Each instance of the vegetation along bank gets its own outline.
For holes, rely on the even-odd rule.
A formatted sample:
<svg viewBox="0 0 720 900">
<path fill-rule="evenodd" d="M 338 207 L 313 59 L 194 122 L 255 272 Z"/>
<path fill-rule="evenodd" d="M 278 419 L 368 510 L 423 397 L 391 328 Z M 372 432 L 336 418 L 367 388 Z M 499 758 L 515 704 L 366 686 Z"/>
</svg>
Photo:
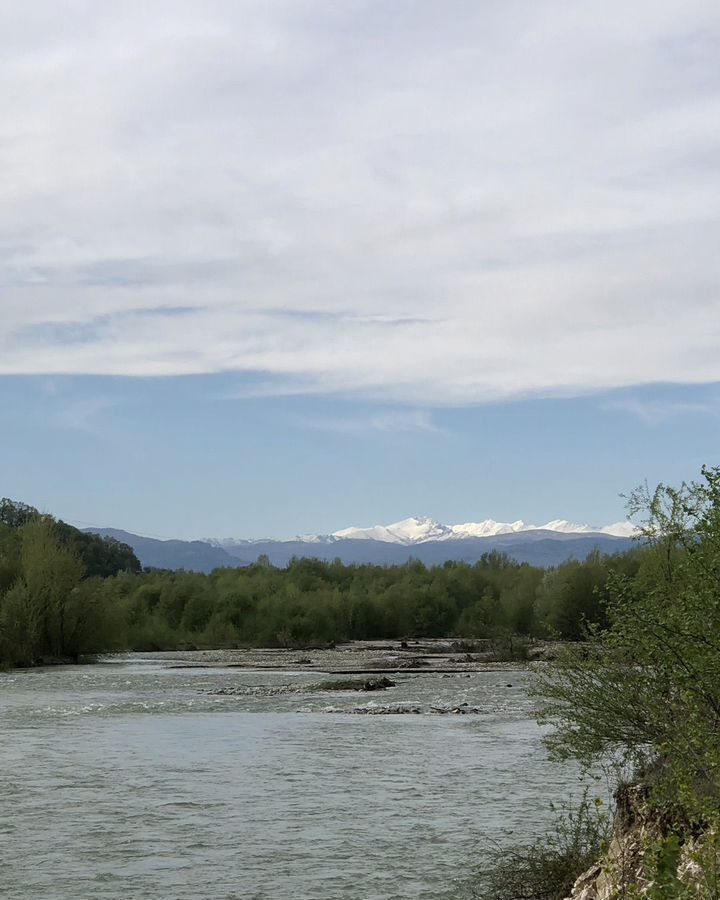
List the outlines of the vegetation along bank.
<svg viewBox="0 0 720 900">
<path fill-rule="evenodd" d="M 720 469 L 704 469 L 702 481 L 675 488 L 660 485 L 653 493 L 643 488 L 630 498 L 631 511 L 644 517 L 645 548 L 638 571 L 613 571 L 605 583 L 603 597 L 604 623 L 591 627 L 588 641 L 581 647 L 569 648 L 539 673 L 537 692 L 541 718 L 556 725 L 547 742 L 556 757 L 575 759 L 588 768 L 604 767 L 617 779 L 616 808 L 610 813 L 591 797 L 559 822 L 555 831 L 530 845 L 503 850 L 490 870 L 480 874 L 476 895 L 487 900 L 556 900 L 606 900 L 642 898 L 653 900 L 717 900 L 720 896 Z"/>
<path fill-rule="evenodd" d="M 162 570 L 143 571 L 131 548 L 115 540 L 86 534 L 18 502 L 0 500 L 0 660 L 6 665 L 24 665 L 110 651 L 202 648 L 327 646 L 343 641 L 445 637 L 490 639 L 502 646 L 522 647 L 514 637 L 584 640 L 591 626 L 605 627 L 607 586 L 616 578 L 643 579 L 648 562 L 641 548 L 615 556 L 590 555 L 584 562 L 573 561 L 548 569 L 518 563 L 499 553 L 488 553 L 476 564 L 452 562 L 430 568 L 417 561 L 398 566 L 354 565 L 298 558 L 282 569 L 271 566 L 265 559 L 246 567 L 217 569 L 210 574 Z"/>
</svg>

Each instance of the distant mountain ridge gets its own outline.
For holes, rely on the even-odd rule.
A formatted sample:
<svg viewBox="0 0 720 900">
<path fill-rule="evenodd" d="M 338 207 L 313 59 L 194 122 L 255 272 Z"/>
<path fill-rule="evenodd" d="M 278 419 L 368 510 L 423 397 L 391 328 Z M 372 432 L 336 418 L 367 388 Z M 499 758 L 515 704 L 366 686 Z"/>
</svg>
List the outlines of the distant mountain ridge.
<svg viewBox="0 0 720 900">
<path fill-rule="evenodd" d="M 242 560 L 219 547 L 203 541 L 164 540 L 137 535 L 120 529 L 108 528 L 85 528 L 85 532 L 115 539 L 130 546 L 133 550 L 144 568 L 151 568 L 208 572 L 216 568 L 250 565 L 250 561 Z"/>
<path fill-rule="evenodd" d="M 369 527 L 349 527 L 327 535 L 315 534 L 297 536 L 290 540 L 303 543 L 334 543 L 344 540 L 369 540 L 409 546 L 430 541 L 451 541 L 539 531 L 575 535 L 600 534 L 629 538 L 635 534 L 636 528 L 632 523 L 625 521 L 603 526 L 580 525 L 557 519 L 540 526 L 528 524 L 521 520 L 510 523 L 498 522 L 492 519 L 455 525 L 442 524 L 428 517 L 411 517 L 388 525 L 377 525 Z M 208 538 L 206 542 L 225 549 L 266 542 L 270 539 L 254 540 L 229 538 L 221 539 Z"/>
<path fill-rule="evenodd" d="M 474 563 L 488 552 L 504 553 L 517 561 L 545 567 L 557 565 L 570 559 L 583 560 L 590 552 L 613 553 L 622 552 L 633 546 L 634 527 L 628 522 L 597 528 L 555 520 L 539 528 L 521 522 L 501 523 L 489 520 L 461 525 L 444 525 L 428 518 L 414 517 L 390 525 L 344 529 L 329 535 L 308 535 L 286 540 L 209 539 L 204 541 L 159 540 L 111 528 L 85 529 L 104 536 L 114 537 L 131 546 L 144 567 L 175 569 L 209 572 L 216 568 L 246 566 L 265 556 L 276 566 L 285 566 L 295 557 L 307 557 L 328 560 L 339 559 L 346 564 L 400 565 L 414 559 L 429 565 L 440 565 L 450 560 Z"/>
</svg>

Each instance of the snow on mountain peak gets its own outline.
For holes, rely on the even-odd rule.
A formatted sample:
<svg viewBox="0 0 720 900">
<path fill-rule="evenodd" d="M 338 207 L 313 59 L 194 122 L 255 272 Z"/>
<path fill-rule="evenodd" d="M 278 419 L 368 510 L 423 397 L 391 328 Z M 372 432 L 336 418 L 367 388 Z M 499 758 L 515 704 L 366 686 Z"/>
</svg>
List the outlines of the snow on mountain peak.
<svg viewBox="0 0 720 900">
<path fill-rule="evenodd" d="M 487 519 L 477 523 L 467 523 L 450 526 L 452 533 L 452 537 L 458 538 L 473 537 L 485 537 L 518 532 L 526 529 L 525 523 L 521 520 L 511 523 L 501 523 L 491 519 Z"/>
<path fill-rule="evenodd" d="M 369 540 L 408 546 L 425 542 L 456 540 L 491 537 L 533 531 L 547 531 L 565 534 L 601 534 L 619 537 L 633 537 L 637 532 L 637 528 L 627 520 L 600 527 L 570 523 L 563 519 L 552 520 L 543 525 L 528 524 L 521 520 L 508 523 L 498 522 L 492 519 L 453 525 L 442 524 L 428 517 L 411 517 L 388 525 L 376 525 L 369 527 L 351 527 L 329 534 L 303 534 L 290 539 L 301 543 L 329 544 L 341 540 Z M 257 540 L 225 539 L 205 539 L 212 545 L 226 549 L 248 544 L 263 543 Z"/>
<path fill-rule="evenodd" d="M 336 539 L 375 540 L 407 545 L 424 541 L 442 539 L 451 531 L 450 527 L 436 522 L 428 517 L 411 517 L 386 526 L 380 525 L 364 528 L 351 527 L 333 533 L 332 537 Z"/>
<path fill-rule="evenodd" d="M 549 521 L 546 525 L 538 526 L 539 529 L 553 531 L 563 533 L 592 533 L 598 530 L 590 526 L 571 523 L 566 520 L 558 519 Z"/>
<path fill-rule="evenodd" d="M 445 525 L 427 517 L 413 517 L 387 525 L 378 525 L 363 528 L 353 527 L 334 532 L 329 538 L 337 540 L 373 540 L 406 545 L 431 541 L 485 537 L 540 530 L 566 534 L 603 534 L 622 537 L 632 537 L 636 532 L 636 528 L 628 521 L 600 527 L 571 523 L 563 519 L 552 520 L 541 526 L 525 523 L 522 519 L 507 524 L 490 519 L 453 525 Z"/>
<path fill-rule="evenodd" d="M 603 527 L 599 529 L 600 533 L 621 537 L 636 537 L 640 532 L 637 526 L 627 520 L 621 521 Z"/>
</svg>

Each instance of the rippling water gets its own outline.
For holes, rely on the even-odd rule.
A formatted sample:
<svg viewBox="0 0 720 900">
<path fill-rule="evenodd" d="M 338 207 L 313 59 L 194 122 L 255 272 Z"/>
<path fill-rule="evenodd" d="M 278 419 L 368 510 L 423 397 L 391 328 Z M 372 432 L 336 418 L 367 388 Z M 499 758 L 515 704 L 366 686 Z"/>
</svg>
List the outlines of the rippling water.
<svg viewBox="0 0 720 900">
<path fill-rule="evenodd" d="M 529 706 L 526 672 L 484 672 L 470 676 L 400 675 L 398 687 L 382 694 L 277 692 L 267 688 L 318 681 L 318 675 L 238 671 L 234 669 L 176 669 L 162 663 L 132 659 L 121 662 L 0 674 L 0 894 L 7 900 L 161 900 L 389 900 L 455 897 L 492 842 L 537 834 L 550 818 L 549 803 L 577 789 L 576 773 L 548 762 Z M 364 704 L 455 705 L 464 702 L 482 709 L 481 715 L 350 715 L 347 711 Z M 214 689 L 241 686 L 251 688 L 240 696 L 212 695 Z"/>
</svg>

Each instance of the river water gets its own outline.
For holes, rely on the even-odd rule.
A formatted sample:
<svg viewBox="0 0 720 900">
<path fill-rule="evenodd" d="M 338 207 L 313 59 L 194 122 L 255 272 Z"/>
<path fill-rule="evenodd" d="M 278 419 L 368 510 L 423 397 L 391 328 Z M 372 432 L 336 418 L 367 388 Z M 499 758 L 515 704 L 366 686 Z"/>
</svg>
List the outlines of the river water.
<svg viewBox="0 0 720 900">
<path fill-rule="evenodd" d="M 550 803 L 579 791 L 576 772 L 548 761 L 527 693 L 529 674 L 523 671 L 482 672 L 468 676 L 402 674 L 398 686 L 381 694 L 288 692 L 282 685 L 304 686 L 319 679 L 317 674 L 201 668 L 171 668 L 168 662 L 134 657 L 93 665 L 0 673 L 0 895 L 7 900 L 346 900 L 442 899 L 463 896 L 467 879 L 482 862 L 490 845 L 538 835 L 552 818 Z M 425 712 L 419 715 L 359 715 L 352 709 L 411 703 Z M 464 703 L 482 710 L 478 715 L 437 715 L 430 709 Z M 228 687 L 245 691 L 239 695 L 210 693 Z"/>
</svg>

